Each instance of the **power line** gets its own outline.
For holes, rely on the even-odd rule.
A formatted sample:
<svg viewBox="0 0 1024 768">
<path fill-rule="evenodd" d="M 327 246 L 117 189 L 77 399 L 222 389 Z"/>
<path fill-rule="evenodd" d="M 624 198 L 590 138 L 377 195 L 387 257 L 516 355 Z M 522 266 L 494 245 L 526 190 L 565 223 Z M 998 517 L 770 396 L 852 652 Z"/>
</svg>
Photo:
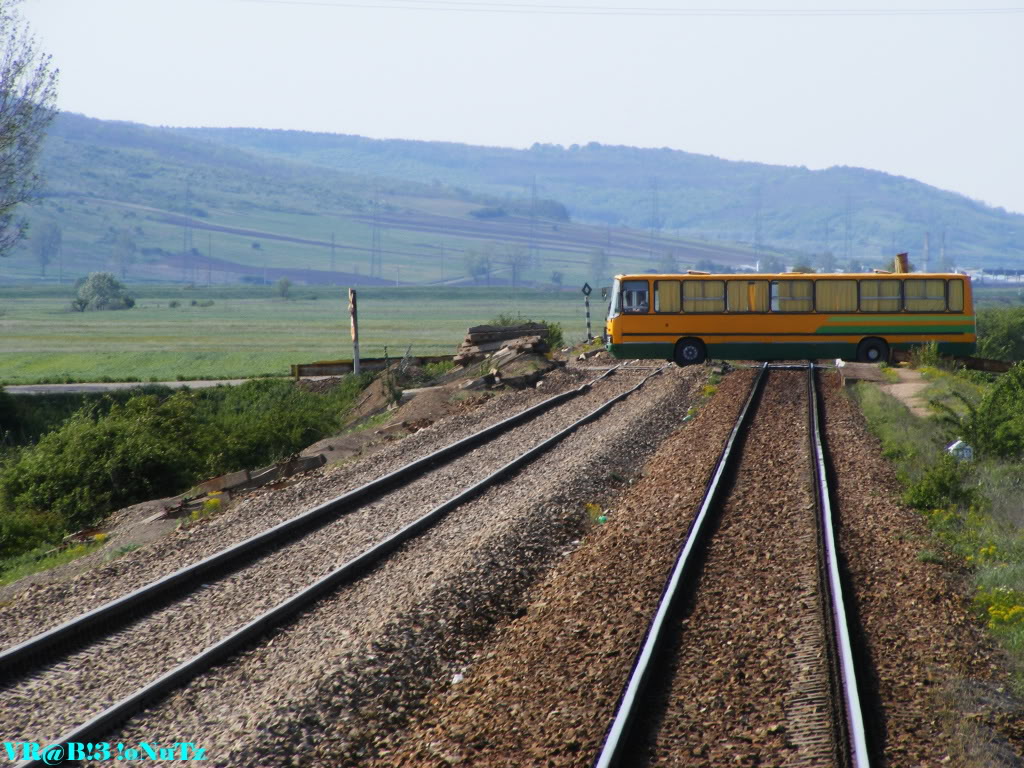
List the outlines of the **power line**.
<svg viewBox="0 0 1024 768">
<path fill-rule="evenodd" d="M 323 0 L 235 0 L 247 3 L 277 5 L 379 10 L 396 10 L 544 15 L 660 17 L 776 18 L 883 17 L 973 16 L 998 16 L 1024 13 L 1024 7 L 960 8 L 925 8 L 807 9 L 789 8 L 767 9 L 741 8 L 735 9 L 713 8 L 587 6 L 545 5 L 457 0 L 392 0 L 386 4 Z"/>
</svg>

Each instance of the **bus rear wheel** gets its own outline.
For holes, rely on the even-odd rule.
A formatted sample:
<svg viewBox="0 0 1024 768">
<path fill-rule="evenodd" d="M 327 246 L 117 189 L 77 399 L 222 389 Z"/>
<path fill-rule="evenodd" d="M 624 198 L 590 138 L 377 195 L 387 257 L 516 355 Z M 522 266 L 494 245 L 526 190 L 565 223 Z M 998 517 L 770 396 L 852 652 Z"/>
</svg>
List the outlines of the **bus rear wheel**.
<svg viewBox="0 0 1024 768">
<path fill-rule="evenodd" d="M 857 354 L 857 361 L 864 363 L 880 363 L 889 361 L 889 348 L 887 344 L 884 340 L 876 338 L 866 338 L 861 341 L 858 347 Z"/>
<path fill-rule="evenodd" d="M 706 356 L 706 350 L 704 344 L 699 339 L 689 338 L 678 340 L 674 352 L 673 359 L 676 364 L 681 367 L 688 365 L 704 363 Z"/>
</svg>

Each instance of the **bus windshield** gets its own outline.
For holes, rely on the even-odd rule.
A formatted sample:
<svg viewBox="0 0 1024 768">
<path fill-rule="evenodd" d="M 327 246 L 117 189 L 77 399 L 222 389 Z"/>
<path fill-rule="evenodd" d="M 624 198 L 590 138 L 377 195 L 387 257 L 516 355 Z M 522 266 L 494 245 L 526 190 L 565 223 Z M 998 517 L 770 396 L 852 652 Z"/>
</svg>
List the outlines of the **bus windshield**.
<svg viewBox="0 0 1024 768">
<path fill-rule="evenodd" d="M 621 299 L 620 297 L 621 281 L 616 278 L 613 283 L 611 300 L 608 317 L 609 320 L 617 316 L 620 312 L 620 305 Z"/>
</svg>

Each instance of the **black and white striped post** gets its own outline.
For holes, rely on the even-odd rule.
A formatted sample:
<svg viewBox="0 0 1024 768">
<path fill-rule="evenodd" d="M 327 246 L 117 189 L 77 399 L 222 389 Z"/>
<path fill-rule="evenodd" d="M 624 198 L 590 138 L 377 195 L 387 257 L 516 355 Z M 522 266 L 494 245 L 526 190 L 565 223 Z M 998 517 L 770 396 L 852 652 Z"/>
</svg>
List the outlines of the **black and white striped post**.
<svg viewBox="0 0 1024 768">
<path fill-rule="evenodd" d="M 585 307 L 587 331 L 587 342 L 591 341 L 593 337 L 591 325 L 590 304 L 589 299 L 592 289 L 586 281 L 581 290 L 585 297 Z"/>
</svg>

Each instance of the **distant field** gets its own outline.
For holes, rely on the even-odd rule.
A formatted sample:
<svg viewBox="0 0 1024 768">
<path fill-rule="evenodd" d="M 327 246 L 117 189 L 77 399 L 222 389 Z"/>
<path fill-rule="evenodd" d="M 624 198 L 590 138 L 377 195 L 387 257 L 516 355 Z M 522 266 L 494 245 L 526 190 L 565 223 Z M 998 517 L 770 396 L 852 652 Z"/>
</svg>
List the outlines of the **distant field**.
<svg viewBox="0 0 1024 768">
<path fill-rule="evenodd" d="M 265 294 L 256 298 L 171 288 L 153 287 L 136 292 L 138 306 L 128 311 L 76 313 L 67 311 L 68 297 L 12 293 L 0 294 L 0 379 L 7 385 L 61 380 L 164 380 L 286 375 L 292 363 L 352 357 L 346 304 L 340 290 L 293 288 L 295 298 L 286 300 Z M 485 323 L 500 313 L 521 314 L 524 318 L 562 322 L 567 338 L 582 339 L 585 334 L 584 306 L 580 294 L 477 289 L 365 288 L 359 291 L 361 354 L 368 357 L 403 354 L 410 345 L 415 354 L 453 354 L 468 326 Z M 599 332 L 604 306 L 599 300 L 592 306 L 595 332 Z M 207 307 L 190 305 L 192 300 L 215 302 Z"/>
</svg>

